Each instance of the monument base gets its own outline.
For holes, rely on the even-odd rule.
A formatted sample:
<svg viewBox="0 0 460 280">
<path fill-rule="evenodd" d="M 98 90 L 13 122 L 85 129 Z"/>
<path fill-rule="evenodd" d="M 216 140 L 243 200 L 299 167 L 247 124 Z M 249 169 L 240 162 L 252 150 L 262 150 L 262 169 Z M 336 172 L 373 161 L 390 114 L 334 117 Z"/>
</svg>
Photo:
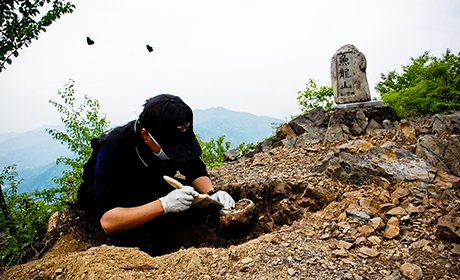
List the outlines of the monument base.
<svg viewBox="0 0 460 280">
<path fill-rule="evenodd" d="M 332 109 L 340 109 L 359 108 L 369 107 L 378 106 L 382 106 L 384 105 L 383 101 L 379 100 L 377 101 L 370 101 L 362 102 L 350 103 L 338 104 L 334 104 L 332 107 Z"/>
</svg>

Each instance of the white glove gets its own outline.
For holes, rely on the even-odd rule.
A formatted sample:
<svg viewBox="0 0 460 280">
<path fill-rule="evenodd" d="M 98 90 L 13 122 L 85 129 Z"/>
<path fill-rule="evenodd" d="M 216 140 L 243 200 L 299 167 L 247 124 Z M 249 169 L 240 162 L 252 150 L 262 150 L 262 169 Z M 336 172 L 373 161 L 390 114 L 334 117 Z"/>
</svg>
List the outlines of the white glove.
<svg viewBox="0 0 460 280">
<path fill-rule="evenodd" d="M 183 211 L 188 209 L 191 205 L 195 197 L 199 195 L 193 188 L 189 186 L 185 186 L 184 188 L 171 191 L 168 195 L 160 198 L 160 200 L 164 209 L 165 214 L 170 213 L 175 213 Z"/>
<path fill-rule="evenodd" d="M 235 207 L 235 202 L 233 199 L 227 192 L 223 191 L 219 191 L 217 192 L 211 196 L 214 200 L 221 202 L 224 206 L 224 209 L 230 209 Z"/>
</svg>

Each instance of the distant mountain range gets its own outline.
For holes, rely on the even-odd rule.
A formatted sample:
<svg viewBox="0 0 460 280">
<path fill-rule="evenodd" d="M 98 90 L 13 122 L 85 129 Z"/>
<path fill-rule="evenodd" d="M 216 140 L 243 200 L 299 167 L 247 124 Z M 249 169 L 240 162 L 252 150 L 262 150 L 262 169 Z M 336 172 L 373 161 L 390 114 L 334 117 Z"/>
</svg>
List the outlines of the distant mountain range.
<svg viewBox="0 0 460 280">
<path fill-rule="evenodd" d="M 232 111 L 221 107 L 202 110 L 198 109 L 194 111 L 194 129 L 197 134 L 201 136 L 204 141 L 209 141 L 214 138 L 215 139 L 225 134 L 225 141 L 231 142 L 231 146 L 232 148 L 236 147 L 243 142 L 247 144 L 260 142 L 263 138 L 267 138 L 274 134 L 272 124 L 278 124 L 284 122 L 279 119 L 261 116 L 256 116 L 252 114 L 248 113 Z"/>
<path fill-rule="evenodd" d="M 24 179 L 19 186 L 20 192 L 31 192 L 37 189 L 41 190 L 53 187 L 55 186 L 51 179 L 59 176 L 66 167 L 62 164 L 58 165 L 54 164 L 59 156 L 71 157 L 72 153 L 63 145 L 59 141 L 55 140 L 46 132 L 46 128 L 53 128 L 61 131 L 65 130 L 64 125 L 59 126 L 44 126 L 38 129 L 24 133 L 10 133 L 0 134 L 0 167 L 2 171 L 4 167 L 14 164 L 17 164 L 18 179 Z M 194 111 L 194 131 L 206 142 L 219 137 L 225 134 L 225 141 L 231 142 L 231 148 L 236 147 L 243 142 L 247 144 L 260 142 L 263 138 L 267 138 L 274 134 L 272 123 L 280 124 L 284 121 L 274 118 L 253 115 L 249 113 L 239 112 L 228 110 L 221 107 L 203 110 L 198 109 Z"/>
</svg>

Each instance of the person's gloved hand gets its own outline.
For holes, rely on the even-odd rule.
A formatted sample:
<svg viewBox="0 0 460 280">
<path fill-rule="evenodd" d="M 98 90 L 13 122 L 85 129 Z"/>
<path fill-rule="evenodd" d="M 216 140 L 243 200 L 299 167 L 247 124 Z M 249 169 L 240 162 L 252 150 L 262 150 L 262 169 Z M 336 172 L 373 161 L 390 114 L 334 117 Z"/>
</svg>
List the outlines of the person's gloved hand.
<svg viewBox="0 0 460 280">
<path fill-rule="evenodd" d="M 218 191 L 214 194 L 210 196 L 215 200 L 220 202 L 224 205 L 224 209 L 228 209 L 236 207 L 235 206 L 235 202 L 233 199 L 227 192 L 223 191 Z"/>
<path fill-rule="evenodd" d="M 170 213 L 175 213 L 183 211 L 188 209 L 191 205 L 195 197 L 199 195 L 192 187 L 186 186 L 184 188 L 171 191 L 168 195 L 160 198 L 160 200 L 163 206 L 165 214 Z"/>
</svg>

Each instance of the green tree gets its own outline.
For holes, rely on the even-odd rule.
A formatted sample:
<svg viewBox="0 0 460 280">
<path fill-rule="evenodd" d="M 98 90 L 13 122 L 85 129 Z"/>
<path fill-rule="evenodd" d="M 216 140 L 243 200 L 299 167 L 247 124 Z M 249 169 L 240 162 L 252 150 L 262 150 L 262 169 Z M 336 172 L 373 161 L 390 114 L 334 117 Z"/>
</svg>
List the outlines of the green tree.
<svg viewBox="0 0 460 280">
<path fill-rule="evenodd" d="M 55 139 L 68 146 L 69 150 L 73 152 L 75 156 L 70 158 L 64 157 L 58 158 L 56 164 L 63 163 L 69 167 L 60 178 L 54 178 L 53 181 L 60 187 L 46 191 L 40 192 L 41 197 L 50 202 L 60 203 L 64 206 L 65 202 L 75 200 L 78 187 L 82 181 L 83 167 L 91 155 L 92 151 L 90 143 L 93 138 L 98 137 L 108 128 L 109 122 L 104 114 L 99 114 L 99 102 L 85 95 L 84 100 L 78 107 L 75 103 L 75 82 L 71 79 L 63 90 L 57 91 L 63 102 L 63 104 L 50 100 L 50 103 L 62 114 L 61 119 L 65 126 L 66 131 L 62 132 L 55 129 L 47 129 L 47 132 Z"/>
<path fill-rule="evenodd" d="M 11 212 L 6 202 L 5 196 L 3 192 L 3 187 L 6 182 L 11 182 L 13 188 L 20 183 L 15 180 L 17 175 L 16 165 L 12 165 L 4 168 L 0 174 L 0 205 L 7 229 L 10 234 L 16 235 L 16 228 L 13 221 L 11 216 Z"/>
<path fill-rule="evenodd" d="M 11 58 L 19 55 L 19 50 L 24 46 L 28 47 L 34 39 L 38 39 L 39 34 L 46 31 L 46 27 L 50 26 L 53 22 L 65 14 L 73 12 L 75 5 L 71 3 L 60 0 L 37 0 L 33 1 L 27 0 L 2 0 L 0 3 L 0 12 L 1 10 L 0 21 L 1 25 L 0 34 L 1 45 L 0 50 L 0 72 L 4 69 L 6 63 L 11 64 L 12 62 Z M 46 8 L 50 8 L 41 18 L 37 20 L 38 14 Z"/>
<path fill-rule="evenodd" d="M 228 141 L 224 142 L 225 135 L 221 136 L 216 140 L 212 139 L 208 142 L 204 142 L 201 137 L 197 134 L 197 138 L 202 149 L 202 153 L 201 158 L 206 165 L 206 166 L 211 167 L 220 166 L 223 162 L 224 158 L 223 154 L 230 148 L 231 143 Z"/>
<path fill-rule="evenodd" d="M 0 218 L 0 232 L 7 233 L 7 238 L 0 241 L 0 266 L 4 266 L 17 263 L 25 249 L 27 244 L 31 243 L 37 236 L 37 232 L 47 226 L 47 222 L 51 214 L 57 211 L 61 211 L 66 206 L 66 202 L 75 200 L 78 186 L 81 182 L 83 165 L 92 153 L 90 142 L 94 137 L 98 137 L 109 125 L 105 115 L 99 114 L 99 105 L 98 101 L 85 96 L 81 105 L 77 106 L 75 102 L 75 82 L 71 79 L 64 89 L 57 91 L 64 103 L 50 101 L 62 115 L 61 119 L 65 125 L 66 133 L 53 129 L 47 130 L 51 136 L 67 146 L 76 155 L 71 158 L 61 157 L 57 159 L 57 164 L 63 163 L 69 166 L 68 170 L 64 171 L 61 178 L 52 179 L 59 187 L 31 193 L 18 193 L 18 186 L 20 181 L 16 180 L 17 173 L 14 165 L 5 167 L 0 174 L 0 185 L 8 184 L 4 194 L 0 190 L 0 204 L 2 211 Z"/>
<path fill-rule="evenodd" d="M 315 80 L 310 78 L 308 82 L 304 91 L 298 91 L 298 95 L 297 100 L 301 110 L 302 114 L 306 113 L 311 109 L 318 107 L 323 107 L 327 110 L 330 110 L 333 104 L 333 86 L 324 86 L 318 87 Z"/>
<path fill-rule="evenodd" d="M 440 58 L 430 55 L 428 51 L 416 59 L 412 58 L 410 65 L 402 66 L 404 73 L 398 74 L 395 70 L 386 74 L 381 74 L 381 80 L 375 88 L 381 95 L 381 99 L 387 104 L 395 108 L 396 112 L 401 116 L 408 117 L 415 117 L 445 112 L 451 110 L 460 110 L 460 58 L 447 49 L 446 53 Z"/>
<path fill-rule="evenodd" d="M 19 261 L 26 246 L 34 240 L 39 230 L 45 228 L 50 215 L 57 210 L 53 205 L 47 204 L 43 199 L 38 199 L 34 194 L 26 193 L 18 193 L 18 186 L 22 180 L 16 180 L 17 174 L 15 165 L 11 165 L 3 169 L 0 173 L 0 185 L 8 184 L 5 190 L 4 204 L 2 206 L 2 215 L 0 218 L 0 231 L 7 234 L 7 238 L 1 241 L 0 248 L 0 266 L 15 264 Z"/>
</svg>

